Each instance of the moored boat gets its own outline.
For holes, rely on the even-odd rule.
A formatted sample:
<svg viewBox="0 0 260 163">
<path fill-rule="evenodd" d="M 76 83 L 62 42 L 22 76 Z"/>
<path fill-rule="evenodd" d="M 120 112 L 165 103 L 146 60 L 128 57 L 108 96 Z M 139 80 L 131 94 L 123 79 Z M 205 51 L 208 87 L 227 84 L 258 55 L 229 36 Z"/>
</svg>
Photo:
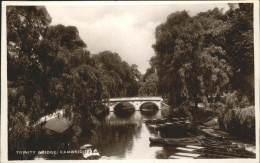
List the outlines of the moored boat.
<svg viewBox="0 0 260 163">
<path fill-rule="evenodd" d="M 158 138 L 150 137 L 149 139 L 151 143 L 162 144 L 170 146 L 180 146 L 193 145 L 197 145 L 198 143 L 195 139 L 189 138 Z"/>
<path fill-rule="evenodd" d="M 92 145 L 90 144 L 86 144 L 80 147 L 81 150 L 84 150 L 82 154 L 85 159 L 90 159 L 88 160 L 95 159 L 99 159 L 100 155 L 98 151 L 96 149 L 92 149 Z"/>
<path fill-rule="evenodd" d="M 165 143 L 165 139 L 161 138 L 157 138 L 149 137 L 149 141 L 152 143 L 160 144 L 164 144 Z"/>
<path fill-rule="evenodd" d="M 82 153 L 84 158 L 87 159 L 97 159 L 101 156 L 100 155 L 97 151 L 96 149 L 94 150 L 90 152 L 91 151 L 87 151 L 83 153 Z"/>
</svg>

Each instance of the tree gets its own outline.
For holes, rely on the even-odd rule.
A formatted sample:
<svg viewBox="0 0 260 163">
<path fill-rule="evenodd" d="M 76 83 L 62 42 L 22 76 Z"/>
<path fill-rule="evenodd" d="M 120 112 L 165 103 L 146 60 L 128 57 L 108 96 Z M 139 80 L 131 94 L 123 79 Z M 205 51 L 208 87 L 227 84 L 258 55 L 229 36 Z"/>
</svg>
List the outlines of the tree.
<svg viewBox="0 0 260 163">
<path fill-rule="evenodd" d="M 7 67 L 8 75 L 8 92 L 11 94 L 8 94 L 8 128 L 9 126 L 8 135 L 8 140 L 9 151 L 20 150 L 24 150 L 30 134 L 34 131 L 30 125 L 30 121 L 33 113 L 37 113 L 37 106 L 41 101 L 34 99 L 35 92 L 38 90 L 39 86 L 36 80 L 38 76 L 36 75 L 40 67 L 35 51 L 36 45 L 40 40 L 47 26 L 49 25 L 51 18 L 44 6 L 7 6 L 7 55 L 8 69 Z M 17 137 L 22 138 L 22 140 L 18 140 Z"/>
<path fill-rule="evenodd" d="M 233 7 L 226 13 L 227 19 L 227 27 L 225 30 L 225 45 L 224 50 L 225 49 L 227 56 L 227 61 L 232 65 L 233 73 L 234 74 L 231 80 L 232 86 L 234 90 L 239 90 L 239 92 L 248 96 L 251 102 L 254 101 L 254 52 L 253 17 L 253 4 L 247 3 L 239 3 L 237 7 Z"/>
<path fill-rule="evenodd" d="M 174 106 L 178 106 L 187 101 L 192 103 L 196 108 L 199 101 L 210 95 L 220 95 L 225 89 L 227 84 L 229 81 L 230 67 L 223 58 L 224 52 L 223 48 L 219 46 L 216 43 L 214 35 L 222 31 L 224 22 L 225 20 L 222 11 L 215 9 L 196 15 L 198 16 L 190 17 L 186 11 L 173 13 L 167 17 L 167 21 L 156 28 L 156 43 L 153 45 L 156 55 L 151 61 L 154 65 L 158 73 L 159 83 L 159 92 L 166 95 L 166 98 L 169 98 L 169 103 Z M 217 86 L 213 88 L 211 84 L 217 84 Z"/>
<path fill-rule="evenodd" d="M 121 59 L 121 58 L 117 53 L 113 53 L 109 51 L 103 51 L 105 52 L 101 52 L 93 57 L 96 62 L 97 67 L 102 71 L 109 76 L 108 79 L 112 79 L 110 84 L 108 84 L 111 86 L 106 88 L 110 89 L 106 92 L 110 92 L 110 97 L 134 96 L 138 94 L 139 85 L 138 81 L 140 78 L 140 73 L 138 70 L 136 65 L 133 65 L 129 66 L 129 64 Z M 106 81 L 107 79 L 102 78 Z"/>
<path fill-rule="evenodd" d="M 46 9 L 42 6 L 32 7 L 34 6 L 18 6 L 20 7 L 12 6 L 7 6 L 7 45 L 8 51 L 7 49 L 8 61 L 8 80 L 16 80 L 19 75 L 23 74 L 23 70 L 26 70 L 26 72 L 30 72 L 32 66 L 37 67 L 38 65 L 34 50 L 35 50 L 35 47 L 40 40 L 45 29 L 51 21 L 51 18 Z M 22 69 L 21 68 L 22 65 Z"/>
<path fill-rule="evenodd" d="M 8 49 L 8 92 L 10 93 L 8 98 L 9 102 L 8 108 L 9 142 L 9 150 L 27 149 L 26 143 L 31 141 L 35 131 L 37 131 L 34 125 L 41 117 L 60 109 L 65 109 L 67 117 L 73 117 L 73 127 L 78 134 L 82 129 L 89 129 L 93 127 L 93 108 L 100 103 L 102 96 L 102 84 L 99 79 L 100 75 L 95 65 L 94 61 L 90 56 L 90 52 L 85 49 L 86 45 L 79 36 L 77 28 L 72 26 L 66 27 L 62 25 L 54 26 L 49 26 L 50 21 L 50 17 L 44 7 L 26 6 L 16 7 L 9 6 L 7 9 L 7 23 L 8 29 L 7 33 Z M 25 140 L 17 143 L 17 137 L 21 137 Z M 81 123 L 84 120 L 89 120 L 89 124 Z M 22 124 L 27 127 L 21 127 Z"/>
<path fill-rule="evenodd" d="M 130 66 L 132 78 L 136 79 L 138 82 L 141 78 L 141 74 L 138 69 L 138 66 L 135 64 L 133 64 Z"/>
<path fill-rule="evenodd" d="M 156 73 L 154 68 L 152 67 L 153 68 L 148 68 L 140 81 L 140 87 L 138 91 L 138 94 L 141 96 L 157 96 L 158 94 L 158 78 L 157 73 Z"/>
</svg>

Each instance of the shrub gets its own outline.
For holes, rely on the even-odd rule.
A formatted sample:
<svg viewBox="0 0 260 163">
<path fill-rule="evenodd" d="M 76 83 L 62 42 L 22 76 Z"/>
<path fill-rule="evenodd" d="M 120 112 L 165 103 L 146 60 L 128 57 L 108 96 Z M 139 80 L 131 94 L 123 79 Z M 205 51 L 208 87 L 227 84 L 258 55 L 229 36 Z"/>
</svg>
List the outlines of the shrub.
<svg viewBox="0 0 260 163">
<path fill-rule="evenodd" d="M 220 109 L 219 120 L 218 118 L 220 130 L 221 129 L 230 133 L 237 136 L 247 138 L 254 138 L 255 136 L 255 109 L 253 105 L 249 107 L 250 103 L 247 97 L 239 95 L 236 91 L 232 93 L 228 93 L 223 99 L 223 104 Z"/>
<path fill-rule="evenodd" d="M 251 137 L 251 138 L 255 137 L 255 110 L 254 106 L 252 106 L 250 107 L 244 108 L 236 111 L 235 113 L 236 115 L 236 119 L 237 117 L 239 122 L 238 127 L 239 127 L 238 130 L 239 131 L 238 134 L 244 137 Z"/>
</svg>

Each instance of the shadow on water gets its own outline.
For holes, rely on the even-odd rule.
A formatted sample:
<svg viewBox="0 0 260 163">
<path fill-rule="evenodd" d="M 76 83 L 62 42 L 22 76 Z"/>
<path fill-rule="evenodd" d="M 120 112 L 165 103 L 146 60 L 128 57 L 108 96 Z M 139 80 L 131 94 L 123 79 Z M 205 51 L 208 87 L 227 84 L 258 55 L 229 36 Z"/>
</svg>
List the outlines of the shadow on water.
<svg viewBox="0 0 260 163">
<path fill-rule="evenodd" d="M 151 117 L 156 114 L 159 110 L 155 110 L 147 111 L 140 110 L 141 114 L 147 117 Z"/>
<path fill-rule="evenodd" d="M 148 102 L 146 103 L 145 103 L 140 107 L 140 111 L 142 115 L 146 116 L 147 118 L 150 117 L 151 117 L 156 114 L 159 110 L 159 109 L 154 103 Z"/>
<path fill-rule="evenodd" d="M 134 110 L 118 110 L 120 111 L 115 111 L 114 113 L 117 117 L 124 118 L 130 117 L 134 112 Z"/>
<path fill-rule="evenodd" d="M 122 118 L 126 118 L 131 116 L 134 112 L 135 111 L 135 107 L 131 104 L 126 102 L 122 103 L 117 104 L 114 108 L 114 111 L 115 115 Z"/>
<path fill-rule="evenodd" d="M 99 152 L 102 158 L 108 157 L 125 158 L 128 152 L 132 151 L 134 139 L 136 135 L 140 134 L 141 130 L 142 121 L 139 121 L 141 117 L 137 115 L 135 109 L 133 105 L 129 103 L 119 103 L 114 107 L 114 112 L 110 112 L 108 116 L 107 116 L 102 120 L 101 125 L 96 128 L 94 134 L 89 137 L 82 138 L 80 144 L 86 144 L 88 143 L 93 145 Z"/>
<path fill-rule="evenodd" d="M 160 133 L 161 137 L 166 138 L 175 138 L 188 137 L 189 135 L 187 129 L 183 127 L 179 127 L 174 129 L 169 129 L 161 130 Z"/>
<path fill-rule="evenodd" d="M 124 103 L 117 106 L 114 112 L 111 112 L 100 120 L 100 123 L 90 135 L 82 135 L 79 139 L 79 141 L 72 144 L 70 140 L 68 150 L 75 150 L 80 149 L 80 147 L 86 144 L 90 144 L 98 151 L 101 156 L 100 159 L 115 159 L 113 160 L 122 159 L 165 159 L 174 154 L 180 152 L 174 141 L 167 142 L 167 145 L 161 144 L 152 144 L 149 139 L 151 137 L 168 138 L 189 137 L 185 128 L 181 126 L 177 125 L 179 127 L 174 127 L 169 124 L 169 126 L 163 129 L 159 129 L 156 125 L 156 120 L 161 119 L 169 118 L 169 109 L 162 107 L 161 110 L 149 108 L 143 108 L 138 111 L 133 111 L 133 106 L 127 104 L 126 108 Z M 80 160 L 84 159 L 82 154 L 64 154 L 56 155 L 49 154 L 42 156 L 45 159 L 56 159 L 60 160 L 69 159 Z M 45 142 L 52 142 L 47 144 L 45 150 L 53 151 L 53 149 L 58 150 L 67 150 L 64 147 L 60 137 L 51 139 Z M 152 120 L 152 123 L 143 123 L 144 120 Z M 210 154 L 211 154 L 211 151 L 205 151 Z"/>
<path fill-rule="evenodd" d="M 80 149 L 80 147 L 86 144 L 90 144 L 93 145 L 93 149 L 95 149 L 100 153 L 101 157 L 100 159 L 112 159 L 145 158 L 147 159 L 156 157 L 156 152 L 162 149 L 157 147 L 150 147 L 149 136 L 158 136 L 158 132 L 150 132 L 146 125 L 143 122 L 144 119 L 152 119 L 165 118 L 162 114 L 163 110 L 156 109 L 135 111 L 133 106 L 128 104 L 121 104 L 116 107 L 114 112 L 110 112 L 99 120 L 100 123 L 91 134 L 87 135 L 82 135 L 77 142 L 73 143 L 69 140 L 69 146 L 68 150 L 75 150 Z M 43 155 L 44 159 L 57 159 L 61 160 L 66 159 L 72 159 L 79 160 L 84 159 L 82 154 L 64 154 L 60 155 Z M 54 146 L 54 144 L 49 146 L 48 150 L 56 149 L 60 149 L 65 150 L 62 142 L 56 142 L 61 147 Z M 142 152 L 145 151 L 145 153 Z"/>
<path fill-rule="evenodd" d="M 138 145 L 150 149 L 149 144 L 149 137 L 150 133 L 146 128 L 143 123 L 143 119 L 152 119 L 161 117 L 161 111 L 157 109 L 135 111 L 131 111 L 131 105 L 128 105 L 127 109 L 123 107 L 128 104 L 122 104 L 116 106 L 114 112 L 110 112 L 108 116 L 103 120 L 101 125 L 96 129 L 95 134 L 92 135 L 90 139 L 86 138 L 80 143 L 83 144 L 89 143 L 94 145 L 97 149 L 102 157 L 100 158 L 105 160 L 108 156 L 111 159 L 119 159 L 130 158 L 134 156 L 141 158 L 145 156 L 139 156 L 138 152 L 135 152 Z M 157 149 L 155 147 L 150 151 L 146 150 L 149 154 L 148 158 L 152 156 L 154 151 L 152 151 Z M 137 140 L 143 140 L 140 142 Z"/>
<path fill-rule="evenodd" d="M 139 124 L 125 122 L 123 121 L 120 121 L 116 122 L 110 122 L 108 123 L 106 122 L 97 128 L 95 134 L 91 136 L 90 142 L 87 139 L 86 142 L 89 143 L 93 144 L 97 149 L 101 155 L 101 156 L 106 157 L 116 156 L 119 158 L 124 158 L 127 152 L 127 151 L 131 151 L 133 147 L 133 141 L 134 135 L 135 135 L 141 131 L 139 126 L 137 125 Z"/>
</svg>

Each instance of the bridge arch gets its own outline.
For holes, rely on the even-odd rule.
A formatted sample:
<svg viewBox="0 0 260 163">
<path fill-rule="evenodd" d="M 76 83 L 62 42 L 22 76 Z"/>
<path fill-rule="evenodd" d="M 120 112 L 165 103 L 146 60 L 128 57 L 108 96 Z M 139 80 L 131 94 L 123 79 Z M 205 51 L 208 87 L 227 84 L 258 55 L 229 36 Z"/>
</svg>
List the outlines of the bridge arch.
<svg viewBox="0 0 260 163">
<path fill-rule="evenodd" d="M 150 101 L 144 101 L 146 102 L 142 102 L 140 105 L 138 110 L 145 111 L 143 107 L 146 105 L 151 105 L 149 106 L 153 108 L 148 110 L 147 108 L 147 111 L 158 110 L 160 109 L 160 104 L 158 102 Z"/>
<path fill-rule="evenodd" d="M 133 105 L 135 110 L 140 110 L 140 109 L 142 106 L 143 105 L 149 102 L 150 102 L 155 105 L 156 105 L 159 110 L 161 109 L 161 103 L 163 99 L 160 97 L 121 97 L 119 98 L 111 98 L 107 101 L 102 102 L 109 107 L 109 110 L 113 112 L 117 106 L 118 105 L 121 103 L 125 103 L 125 102 Z"/>
<path fill-rule="evenodd" d="M 113 110 L 116 111 L 125 111 L 123 110 L 127 111 L 136 110 L 134 104 L 131 102 L 118 102 L 113 106 Z"/>
</svg>

